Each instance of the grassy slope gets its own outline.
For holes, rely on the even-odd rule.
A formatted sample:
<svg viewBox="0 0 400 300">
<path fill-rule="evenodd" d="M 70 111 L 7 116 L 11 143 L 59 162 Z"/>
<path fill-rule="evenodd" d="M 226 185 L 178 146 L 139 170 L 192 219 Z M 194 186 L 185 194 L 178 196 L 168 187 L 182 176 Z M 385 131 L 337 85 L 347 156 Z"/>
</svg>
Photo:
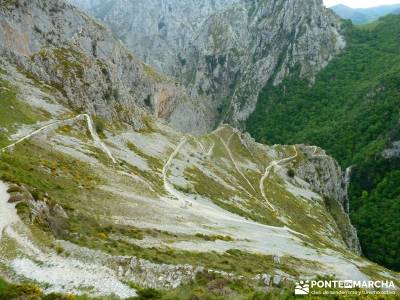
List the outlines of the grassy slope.
<svg viewBox="0 0 400 300">
<path fill-rule="evenodd" d="M 351 187 L 351 217 L 358 230 L 364 252 L 367 257 L 395 270 L 400 270 L 399 252 L 400 220 L 399 198 L 396 187 L 400 185 L 399 175 L 400 159 L 384 160 L 380 154 L 382 150 L 389 146 L 391 141 L 400 139 L 399 107 L 400 103 L 400 16 L 388 16 L 372 24 L 362 27 L 357 27 L 346 23 L 346 29 L 348 46 L 344 52 L 335 59 L 318 76 L 315 84 L 311 88 L 308 83 L 293 76 L 277 87 L 268 84 L 262 93 L 256 110 L 247 122 L 247 128 L 259 141 L 271 143 L 306 143 L 315 144 L 327 150 L 344 166 L 356 165 Z"/>
<path fill-rule="evenodd" d="M 14 133 L 16 129 L 16 125 L 21 126 L 21 124 L 33 124 L 38 121 L 43 120 L 45 113 L 31 107 L 18 99 L 17 94 L 18 92 L 16 88 L 7 81 L 0 79 L 0 148 L 9 144 L 8 137 L 11 133 Z"/>
<path fill-rule="evenodd" d="M 201 253 L 168 249 L 144 248 L 130 244 L 121 239 L 111 239 L 110 235 L 125 236 L 135 239 L 141 239 L 144 235 L 169 234 L 165 232 L 149 232 L 129 226 L 115 226 L 99 218 L 102 207 L 97 207 L 103 198 L 108 196 L 103 194 L 95 188 L 102 183 L 101 179 L 93 174 L 90 166 L 35 141 L 30 140 L 16 146 L 14 150 L 0 155 L 0 178 L 6 181 L 25 184 L 32 188 L 36 199 L 41 199 L 47 192 L 48 204 L 59 204 L 67 211 L 70 218 L 58 231 L 53 232 L 44 224 L 33 224 L 30 229 L 44 233 L 50 238 L 48 246 L 52 247 L 53 238 L 62 238 L 80 245 L 117 255 L 133 255 L 153 261 L 174 264 L 188 263 L 245 275 L 250 278 L 256 273 L 272 272 L 276 267 L 271 256 L 250 254 L 235 249 L 222 254 L 214 252 Z M 188 299 L 194 297 L 201 299 L 267 299 L 274 294 L 258 291 L 260 282 L 233 282 L 229 280 L 206 275 L 206 278 L 200 278 L 191 284 L 172 291 L 161 293 L 164 299 Z M 5 136 L 4 144 L 8 144 L 7 135 L 15 131 L 17 123 L 31 124 L 45 119 L 44 112 L 34 110 L 23 102 L 18 101 L 17 92 L 10 84 L 4 83 L 5 91 L 1 96 L 1 101 L 10 101 L 6 107 L 9 113 L 0 118 L 0 125 L 10 129 Z M 85 297 L 45 296 L 34 286 L 16 286 L 0 281 L 0 300 L 3 295 L 7 299 L 35 296 L 39 299 L 89 299 Z M 299 275 L 294 266 L 304 265 L 310 262 L 302 262 L 283 256 L 280 269 L 294 276 Z M 239 146 L 239 141 L 234 137 L 231 144 L 233 154 L 237 160 L 245 158 L 250 154 Z M 79 134 L 71 131 L 71 127 L 59 129 L 84 141 L 89 138 L 83 129 Z M 161 168 L 160 162 L 140 153 L 141 156 L 145 156 L 153 169 Z M 18 212 L 23 219 L 27 220 L 26 207 L 20 206 Z M 144 300 L 150 294 L 155 291 L 143 290 Z M 55 249 L 61 255 L 70 255 L 62 249 Z M 139 150 L 131 145 L 131 151 L 140 152 Z M 284 291 L 290 296 L 293 289 Z M 221 150 L 223 157 L 227 154 Z M 237 180 L 242 180 L 239 174 Z M 103 126 L 96 126 L 97 130 Z M 243 181 L 240 185 L 247 185 Z M 11 290 L 17 294 L 10 294 Z"/>
</svg>

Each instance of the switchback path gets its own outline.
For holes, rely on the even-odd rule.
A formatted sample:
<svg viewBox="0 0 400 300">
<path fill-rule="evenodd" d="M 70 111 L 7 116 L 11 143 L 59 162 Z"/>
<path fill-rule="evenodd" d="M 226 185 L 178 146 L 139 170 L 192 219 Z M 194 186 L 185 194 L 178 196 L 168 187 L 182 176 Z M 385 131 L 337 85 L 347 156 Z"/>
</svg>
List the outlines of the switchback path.
<svg viewBox="0 0 400 300">
<path fill-rule="evenodd" d="M 0 152 L 4 152 L 7 150 L 11 149 L 15 146 L 32 137 L 44 131 L 53 127 L 55 129 L 61 125 L 69 122 L 73 122 L 80 119 L 84 118 L 86 120 L 89 131 L 94 142 L 101 148 L 114 164 L 118 163 L 109 149 L 102 141 L 94 128 L 93 122 L 91 118 L 88 114 L 81 114 L 72 118 L 63 120 L 58 120 L 44 126 L 23 137 L 11 144 L 1 149 L 0 148 Z"/>
<path fill-rule="evenodd" d="M 270 173 L 271 170 L 276 166 L 280 165 L 280 164 L 288 162 L 294 159 L 298 156 L 298 152 L 296 146 L 293 146 L 294 149 L 296 154 L 294 156 L 288 157 L 284 159 L 279 160 L 275 160 L 270 163 L 266 169 L 265 172 L 260 181 L 259 186 L 260 189 L 263 197 L 266 202 L 274 212 L 276 209 L 268 199 L 265 192 L 264 182 L 268 177 Z"/>
</svg>

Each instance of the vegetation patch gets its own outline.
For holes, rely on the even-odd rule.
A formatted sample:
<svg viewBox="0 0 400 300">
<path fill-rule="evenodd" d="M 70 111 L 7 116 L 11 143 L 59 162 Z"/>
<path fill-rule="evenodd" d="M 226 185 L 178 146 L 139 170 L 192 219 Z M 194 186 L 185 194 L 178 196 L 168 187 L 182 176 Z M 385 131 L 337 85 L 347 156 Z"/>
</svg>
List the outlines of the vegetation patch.
<svg viewBox="0 0 400 300">
<path fill-rule="evenodd" d="M 162 81 L 162 77 L 155 69 L 148 65 L 144 63 L 143 64 L 143 69 L 146 75 L 152 78 L 157 82 L 161 82 Z"/>
<path fill-rule="evenodd" d="M 23 102 L 18 99 L 18 90 L 12 85 L 7 81 L 0 79 L 0 107 L 1 105 L 0 114 L 0 147 L 6 146 L 11 143 L 8 139 L 9 133 L 16 131 L 16 125 L 20 126 L 23 124 L 33 124 L 40 120 L 44 120 L 44 117 L 41 111 L 36 110 L 27 104 Z"/>
<path fill-rule="evenodd" d="M 199 233 L 198 232 L 195 236 L 201 239 L 208 241 L 215 241 L 219 240 L 224 241 L 231 241 L 235 240 L 233 238 L 229 236 L 217 235 L 206 235 Z"/>
<path fill-rule="evenodd" d="M 291 76 L 278 86 L 269 83 L 260 95 L 256 110 L 247 121 L 247 128 L 258 141 L 282 144 L 303 144 L 318 145 L 339 161 L 342 167 L 354 166 L 352 180 L 349 192 L 350 196 L 351 219 L 357 228 L 363 251 L 368 258 L 395 270 L 400 271 L 398 238 L 391 236 L 400 232 L 399 205 L 398 194 L 390 192 L 389 185 L 397 190 L 393 185 L 396 180 L 395 171 L 400 169 L 400 158 L 383 159 L 382 154 L 383 149 L 392 147 L 392 142 L 400 140 L 400 58 L 398 49 L 400 48 L 400 16 L 388 15 L 372 25 L 354 26 L 348 22 L 344 24 L 347 43 L 347 47 L 318 74 L 314 85 L 296 75 Z"/>
<path fill-rule="evenodd" d="M 162 170 L 163 166 L 163 162 L 159 159 L 149 155 L 145 153 L 141 150 L 134 144 L 132 142 L 128 142 L 127 145 L 128 148 L 136 154 L 141 157 L 145 159 L 148 163 L 150 167 L 154 170 Z"/>
</svg>

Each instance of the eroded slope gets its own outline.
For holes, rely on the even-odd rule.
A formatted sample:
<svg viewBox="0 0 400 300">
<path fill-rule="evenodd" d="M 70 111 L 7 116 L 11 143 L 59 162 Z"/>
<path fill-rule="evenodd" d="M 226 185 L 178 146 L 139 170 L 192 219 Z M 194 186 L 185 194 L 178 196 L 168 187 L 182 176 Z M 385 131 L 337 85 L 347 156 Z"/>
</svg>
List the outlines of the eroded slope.
<svg viewBox="0 0 400 300">
<path fill-rule="evenodd" d="M 47 292 L 87 293 L 91 295 L 107 295 L 113 293 L 122 298 L 136 295 L 132 284 L 169 290 L 189 281 L 206 269 L 227 278 L 251 282 L 254 289 L 317 275 L 334 275 L 341 279 L 394 278 L 398 280 L 398 276 L 366 261 L 349 249 L 357 250 L 350 224 L 342 206 L 343 176 L 338 164 L 318 148 L 301 145 L 291 146 L 267 146 L 255 143 L 251 138 L 225 125 L 203 137 L 183 135 L 148 117 L 147 127 L 139 131 L 124 123 L 108 123 L 100 118 L 77 113 L 56 102 L 51 92 L 43 90 L 44 83 L 30 80 L 9 65 L 3 66 L 0 99 L 5 108 L 13 112 L 13 118 L 1 117 L 2 126 L 0 171 L 1 177 L 0 269 L 2 275 L 13 281 L 35 281 Z M 334 215 L 328 208 L 327 201 L 336 209 Z"/>
</svg>

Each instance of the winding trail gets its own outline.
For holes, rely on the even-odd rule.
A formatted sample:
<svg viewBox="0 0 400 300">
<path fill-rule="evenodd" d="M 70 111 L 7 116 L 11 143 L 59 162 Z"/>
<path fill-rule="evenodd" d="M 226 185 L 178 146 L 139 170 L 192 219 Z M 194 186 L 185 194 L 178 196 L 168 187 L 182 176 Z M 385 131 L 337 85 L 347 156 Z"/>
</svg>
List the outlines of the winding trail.
<svg viewBox="0 0 400 300">
<path fill-rule="evenodd" d="M 114 164 L 118 163 L 117 162 L 115 158 L 113 156 L 111 152 L 108 147 L 104 144 L 98 135 L 95 129 L 94 130 L 93 122 L 91 118 L 88 114 L 83 114 L 79 116 L 81 116 L 85 117 L 87 122 L 88 128 L 92 137 L 92 138 L 96 144 L 101 147 Z"/>
<path fill-rule="evenodd" d="M 209 156 L 209 158 L 212 154 L 215 146 L 215 142 L 213 142 L 213 143 L 210 147 L 209 151 L 207 152 L 207 156 Z"/>
<path fill-rule="evenodd" d="M 294 149 L 296 153 L 294 156 L 288 157 L 284 159 L 279 160 L 275 160 L 270 163 L 266 169 L 265 172 L 260 181 L 259 186 L 260 189 L 263 197 L 266 202 L 274 212 L 276 209 L 268 199 L 265 192 L 264 182 L 267 178 L 269 176 L 270 172 L 274 167 L 279 165 L 283 163 L 285 163 L 294 159 L 298 156 L 298 152 L 296 146 L 293 146 Z"/>
<path fill-rule="evenodd" d="M 228 138 L 228 142 L 226 143 L 220 136 L 219 138 L 221 142 L 226 150 L 234 166 L 237 171 L 245 180 L 254 192 L 257 194 L 257 192 L 251 183 L 248 179 L 240 170 L 238 165 L 237 164 L 229 147 L 230 142 L 235 132 Z M 252 197 L 255 197 L 249 193 Z"/>
<path fill-rule="evenodd" d="M 30 138 L 35 135 L 36 135 L 45 130 L 55 125 L 57 125 L 62 121 L 55 121 L 40 128 L 27 135 L 13 143 L 1 149 L 0 148 L 0 152 L 4 152 L 7 150 L 12 148 L 18 144 Z M 71 121 L 75 119 L 76 118 L 71 118 L 73 119 L 64 120 L 66 121 L 71 120 Z"/>
<path fill-rule="evenodd" d="M 199 140 L 195 138 L 196 143 L 199 145 L 203 153 L 206 153 L 205 147 L 203 145 Z"/>
<path fill-rule="evenodd" d="M 110 159 L 115 165 L 117 162 L 109 149 L 102 141 L 94 128 L 93 122 L 91 118 L 88 114 L 81 114 L 69 119 L 55 121 L 40 128 L 27 135 L 13 143 L 1 149 L 0 148 L 0 152 L 4 152 L 10 149 L 28 139 L 54 126 L 54 130 L 61 125 L 69 122 L 73 122 L 80 119 L 84 118 L 86 120 L 89 131 L 93 140 L 103 151 Z"/>
<path fill-rule="evenodd" d="M 239 229 L 245 226 L 246 229 L 253 228 L 252 232 L 256 235 L 258 231 L 253 231 L 256 227 L 270 230 L 270 234 L 273 236 L 277 236 L 294 239 L 289 233 L 298 233 L 286 227 L 279 227 L 271 226 L 259 223 L 243 218 L 207 201 L 198 200 L 196 201 L 192 198 L 176 190 L 168 181 L 167 175 L 170 165 L 187 141 L 187 137 L 182 138 L 182 139 L 168 159 L 163 168 L 164 188 L 168 193 L 179 200 L 186 207 L 195 205 L 197 213 L 200 208 L 203 214 L 210 216 L 214 220 L 218 220 L 228 222 L 232 225 L 235 224 L 232 228 L 238 226 Z"/>
<path fill-rule="evenodd" d="M 348 260 L 340 257 L 334 252 L 318 252 L 304 245 L 299 237 L 304 235 L 285 226 L 279 227 L 262 224 L 242 217 L 226 210 L 213 203 L 208 199 L 200 197 L 196 199 L 177 190 L 168 181 L 167 175 L 169 167 L 187 141 L 187 137 L 184 137 L 169 157 L 163 168 L 164 185 L 165 189 L 169 194 L 178 199 L 179 203 L 183 203 L 189 214 L 199 215 L 215 222 L 214 226 L 225 229 L 225 233 L 237 239 L 229 244 L 228 249 L 236 246 L 241 249 L 246 249 L 264 253 L 274 253 L 277 255 L 290 255 L 300 259 L 315 260 L 322 263 L 330 269 L 341 278 L 347 278 L 351 276 L 362 279 L 366 278 L 359 270 L 355 264 L 349 264 Z M 294 147 L 296 154 L 278 161 L 272 162 L 267 169 L 263 177 L 263 181 L 267 178 L 272 168 L 296 158 L 299 154 L 295 145 Z M 240 240 L 246 239 L 245 243 Z"/>
<path fill-rule="evenodd" d="M 167 174 L 170 166 L 173 160 L 178 154 L 181 149 L 185 144 L 187 142 L 187 138 L 186 136 L 182 138 L 180 142 L 175 149 L 168 159 L 166 163 L 164 164 L 162 172 L 164 185 L 164 189 L 171 195 L 175 197 L 177 199 L 182 202 L 182 205 L 184 205 L 188 202 L 186 200 L 182 199 L 181 195 L 178 193 L 168 181 Z"/>
<path fill-rule="evenodd" d="M 234 129 L 234 130 L 237 134 L 238 138 L 239 138 L 241 143 L 246 149 L 249 153 L 252 158 L 254 163 L 258 162 L 257 161 L 257 160 L 245 141 L 242 137 L 242 135 L 240 131 L 235 128 Z M 261 174 L 261 172 L 259 169 L 259 166 L 257 166 L 258 172 L 259 170 Z"/>
<path fill-rule="evenodd" d="M 168 159 L 164 166 L 162 171 L 165 190 L 171 195 L 178 200 L 181 205 L 180 207 L 194 211 L 204 217 L 208 216 L 212 220 L 216 220 L 225 226 L 222 227 L 234 229 L 231 235 L 235 235 L 236 230 L 239 230 L 242 239 L 245 237 L 253 240 L 261 248 L 265 247 L 265 243 L 263 239 L 259 240 L 260 232 L 266 234 L 265 239 L 282 239 L 283 244 L 296 241 L 297 237 L 292 234 L 298 235 L 304 235 L 287 227 L 277 227 L 259 223 L 242 217 L 236 214 L 232 213 L 205 199 L 195 199 L 175 189 L 168 181 L 167 175 L 170 165 L 187 141 L 187 137 L 182 138 L 182 139 Z M 289 160 L 289 158 L 282 160 L 283 161 Z"/>
</svg>

